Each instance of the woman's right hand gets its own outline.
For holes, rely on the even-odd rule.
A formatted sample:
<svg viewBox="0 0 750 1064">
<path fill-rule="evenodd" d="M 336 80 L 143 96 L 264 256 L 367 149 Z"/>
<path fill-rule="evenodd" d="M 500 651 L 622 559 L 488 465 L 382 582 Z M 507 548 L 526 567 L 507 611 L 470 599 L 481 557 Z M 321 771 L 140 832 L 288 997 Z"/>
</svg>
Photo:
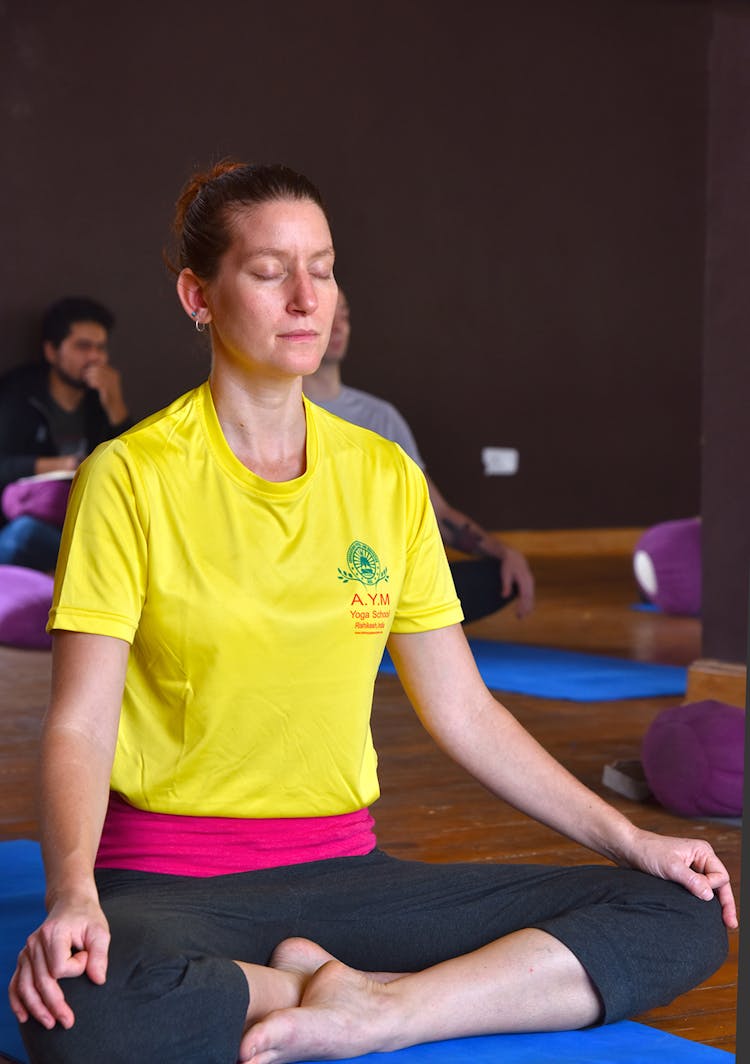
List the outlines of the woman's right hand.
<svg viewBox="0 0 750 1064">
<path fill-rule="evenodd" d="M 9 998 L 12 1010 L 21 1024 L 32 1017 L 49 1030 L 59 1023 L 66 1029 L 72 1027 L 75 1017 L 65 999 L 58 980 L 86 974 L 96 985 L 105 983 L 110 935 L 108 923 L 96 897 L 87 897 L 82 899 L 56 901 L 42 925 L 30 935 L 18 958 L 17 966 L 9 986 Z"/>
</svg>

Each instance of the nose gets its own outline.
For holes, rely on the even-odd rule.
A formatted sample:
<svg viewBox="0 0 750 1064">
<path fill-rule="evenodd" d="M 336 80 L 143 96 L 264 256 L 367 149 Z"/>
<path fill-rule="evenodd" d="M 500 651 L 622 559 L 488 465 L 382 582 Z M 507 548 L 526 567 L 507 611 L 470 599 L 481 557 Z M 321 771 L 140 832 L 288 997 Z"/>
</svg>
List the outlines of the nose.
<svg viewBox="0 0 750 1064">
<path fill-rule="evenodd" d="M 317 309 L 318 303 L 317 295 L 310 275 L 305 271 L 300 271 L 295 277 L 289 303 L 289 309 L 294 313 L 307 315 Z"/>
</svg>

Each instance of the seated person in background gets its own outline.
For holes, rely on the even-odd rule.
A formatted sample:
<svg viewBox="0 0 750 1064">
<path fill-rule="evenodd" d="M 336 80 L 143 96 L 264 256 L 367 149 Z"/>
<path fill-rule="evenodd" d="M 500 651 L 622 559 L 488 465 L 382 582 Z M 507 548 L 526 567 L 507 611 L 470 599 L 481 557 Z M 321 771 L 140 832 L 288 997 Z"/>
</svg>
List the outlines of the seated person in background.
<svg viewBox="0 0 750 1064">
<path fill-rule="evenodd" d="M 304 391 L 316 404 L 350 422 L 372 430 L 397 443 L 425 472 L 430 498 L 444 543 L 464 553 L 475 555 L 482 560 L 452 562 L 450 568 L 467 623 L 496 612 L 515 598 L 517 616 L 522 619 L 534 608 L 534 580 L 526 559 L 521 553 L 504 544 L 464 514 L 450 506 L 428 474 L 413 435 L 405 419 L 391 403 L 363 391 L 345 386 L 341 380 L 341 365 L 346 355 L 350 336 L 349 306 L 343 291 L 339 290 L 334 322 L 329 344 L 318 371 L 304 380 Z"/>
<path fill-rule="evenodd" d="M 121 386 L 120 372 L 109 364 L 108 344 L 115 317 L 110 310 L 88 298 L 67 297 L 50 306 L 43 317 L 42 332 L 44 362 L 15 368 L 0 380 L 0 489 L 20 478 L 56 471 L 75 470 L 83 458 L 100 443 L 130 426 Z M 60 529 L 34 517 L 22 515 L 0 528 L 0 564 L 14 564 L 42 570 L 54 569 L 60 542 Z"/>
</svg>

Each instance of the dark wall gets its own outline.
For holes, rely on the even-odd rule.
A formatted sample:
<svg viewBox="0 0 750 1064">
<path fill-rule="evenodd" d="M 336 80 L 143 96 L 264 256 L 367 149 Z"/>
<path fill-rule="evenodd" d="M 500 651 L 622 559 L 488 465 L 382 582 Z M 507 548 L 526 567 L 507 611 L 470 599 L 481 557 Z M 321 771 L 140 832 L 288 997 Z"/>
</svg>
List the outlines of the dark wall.
<svg viewBox="0 0 750 1064">
<path fill-rule="evenodd" d="M 339 275 L 352 301 L 354 334 L 347 380 L 393 399 L 407 413 L 435 479 L 449 498 L 495 529 L 646 524 L 699 509 L 700 362 L 705 189 L 707 6 L 695 0 L 532 0 L 458 5 L 432 0 L 386 0 L 375 8 L 347 0 L 270 4 L 249 0 L 208 5 L 192 0 L 103 5 L 97 0 L 38 0 L 23 7 L 1 2 L 3 98 L 0 129 L 6 160 L 0 218 L 3 235 L 0 368 L 33 354 L 38 310 L 61 293 L 87 292 L 113 305 L 119 316 L 114 350 L 138 414 L 154 410 L 206 374 L 206 352 L 181 312 L 160 259 L 174 199 L 189 170 L 228 153 L 244 158 L 287 161 L 317 179 L 329 202 L 339 254 Z M 522 465 L 516 478 L 484 478 L 479 457 L 483 445 L 517 446 Z"/>
<path fill-rule="evenodd" d="M 703 643 L 703 656 L 738 662 L 745 660 L 747 645 L 748 580 L 750 571 L 750 494 L 747 487 L 750 450 L 750 361 L 748 354 L 750 331 L 750 88 L 750 11 L 745 4 L 716 4 L 710 62 L 710 115 L 705 338 L 703 365 Z"/>
</svg>

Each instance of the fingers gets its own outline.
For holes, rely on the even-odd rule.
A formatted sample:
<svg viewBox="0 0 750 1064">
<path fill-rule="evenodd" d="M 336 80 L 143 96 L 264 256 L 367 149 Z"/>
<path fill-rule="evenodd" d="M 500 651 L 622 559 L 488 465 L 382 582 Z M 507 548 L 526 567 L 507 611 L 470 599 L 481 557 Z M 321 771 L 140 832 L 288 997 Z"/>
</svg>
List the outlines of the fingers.
<svg viewBox="0 0 750 1064">
<path fill-rule="evenodd" d="M 711 869 L 705 871 L 704 875 L 711 888 L 718 896 L 722 911 L 722 915 L 725 925 L 732 930 L 738 927 L 737 909 L 728 871 L 720 861 L 712 854 L 713 860 Z"/>
<path fill-rule="evenodd" d="M 515 568 L 512 555 L 508 552 L 502 562 L 500 568 L 501 592 L 504 598 L 509 598 L 513 592 L 514 586 L 517 582 Z"/>
<path fill-rule="evenodd" d="M 714 896 L 714 892 L 706 876 L 687 868 L 682 876 L 675 874 L 672 878 L 679 882 L 681 881 L 686 888 L 697 897 L 706 901 L 711 900 Z"/>
<path fill-rule="evenodd" d="M 534 608 L 534 581 L 528 568 L 524 566 L 524 571 L 518 576 L 516 581 L 519 591 L 517 607 L 517 614 L 519 618 L 526 616 L 532 612 Z"/>
<path fill-rule="evenodd" d="M 17 968 L 12 977 L 9 985 L 8 996 L 12 1011 L 20 1023 L 26 1022 L 29 1018 L 29 1014 L 19 994 L 17 985 L 19 976 L 19 969 Z M 19 956 L 19 965 L 20 963 L 20 954 Z"/>
<path fill-rule="evenodd" d="M 722 911 L 722 919 L 727 928 L 734 929 L 738 926 L 736 905 L 732 888 L 727 876 L 717 872 L 705 874 L 693 872 L 685 877 L 683 881 L 688 890 L 701 900 L 711 900 L 717 893 Z M 674 878 L 680 881 L 676 875 Z"/>
<path fill-rule="evenodd" d="M 718 888 L 717 892 L 722 909 L 722 916 L 725 926 L 730 929 L 736 929 L 738 926 L 738 921 L 736 904 L 732 888 L 730 883 L 727 882 Z"/>
<path fill-rule="evenodd" d="M 722 911 L 722 918 L 728 929 L 735 929 L 738 925 L 736 905 L 728 871 L 710 846 L 702 841 L 690 840 L 676 840 L 682 851 L 674 856 L 665 869 L 666 877 L 680 883 L 698 898 L 708 901 L 717 895 Z"/>
<path fill-rule="evenodd" d="M 9 988 L 9 999 L 14 1013 L 20 1022 L 26 1022 L 31 1016 L 50 1030 L 57 1022 L 67 1029 L 73 1025 L 75 1017 L 65 998 L 59 983 L 59 979 L 80 977 L 85 973 L 93 982 L 101 985 L 106 979 L 108 950 L 110 938 L 108 926 L 103 920 L 91 919 L 79 927 L 60 919 L 49 919 L 30 936 L 18 959 L 18 964 Z"/>
<path fill-rule="evenodd" d="M 522 589 L 519 595 L 516 612 L 519 620 L 533 612 L 535 601 L 534 603 L 533 583 L 531 588 Z"/>
<path fill-rule="evenodd" d="M 38 936 L 32 936 L 19 955 L 18 964 L 9 988 L 9 997 L 12 1010 L 20 1022 L 26 1022 L 31 1015 L 46 1028 L 51 1029 L 59 1022 L 66 1030 L 74 1024 L 74 1014 L 66 1002 L 57 980 L 50 971 L 45 954 Z"/>
<path fill-rule="evenodd" d="M 503 597 L 508 598 L 512 595 L 514 588 L 517 588 L 518 596 L 516 602 L 516 615 L 520 619 L 532 612 L 534 607 L 534 579 L 524 556 L 519 552 L 512 549 L 507 549 L 503 558 L 501 566 L 501 588 Z"/>
<path fill-rule="evenodd" d="M 99 363 L 88 366 L 83 373 L 83 378 L 87 386 L 102 394 L 119 394 L 120 386 L 120 374 L 115 368 L 107 363 Z"/>
<path fill-rule="evenodd" d="M 86 384 L 91 388 L 100 389 L 106 386 L 109 382 L 113 371 L 112 368 L 105 364 L 94 364 L 87 367 L 83 373 L 83 377 Z"/>
<path fill-rule="evenodd" d="M 90 935 L 87 942 L 88 950 L 86 954 L 85 972 L 94 983 L 101 985 L 106 981 L 110 935 L 104 928 L 96 928 Z M 83 952 L 77 956 L 84 956 Z"/>
</svg>

